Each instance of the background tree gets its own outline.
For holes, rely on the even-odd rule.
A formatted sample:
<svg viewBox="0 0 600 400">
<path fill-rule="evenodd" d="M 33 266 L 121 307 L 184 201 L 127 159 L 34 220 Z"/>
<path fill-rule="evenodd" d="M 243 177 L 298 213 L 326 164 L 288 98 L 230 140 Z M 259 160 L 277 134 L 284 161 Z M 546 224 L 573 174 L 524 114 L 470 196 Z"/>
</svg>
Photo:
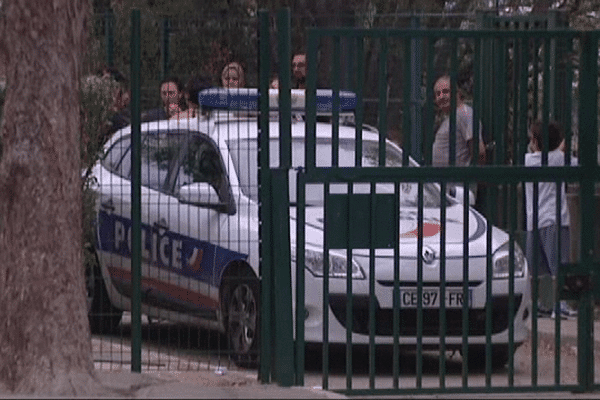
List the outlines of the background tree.
<svg viewBox="0 0 600 400">
<path fill-rule="evenodd" d="M 0 169 L 0 287 L 0 383 L 13 392 L 62 396 L 99 394 L 100 386 L 94 376 L 82 262 L 81 205 L 81 184 L 79 150 L 80 117 L 79 74 L 86 35 L 85 22 L 88 9 L 87 0 L 10 0 L 3 3 L 7 23 L 3 33 L 2 51 L 7 60 L 7 86 L 3 121 L 1 129 L 3 152 Z"/>
</svg>

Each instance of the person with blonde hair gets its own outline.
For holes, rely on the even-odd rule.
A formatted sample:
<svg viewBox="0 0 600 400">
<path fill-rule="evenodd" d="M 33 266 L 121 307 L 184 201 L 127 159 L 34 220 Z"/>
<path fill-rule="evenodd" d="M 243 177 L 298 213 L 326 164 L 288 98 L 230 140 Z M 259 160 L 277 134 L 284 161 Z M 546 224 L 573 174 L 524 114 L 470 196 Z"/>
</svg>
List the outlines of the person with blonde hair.
<svg viewBox="0 0 600 400">
<path fill-rule="evenodd" d="M 241 88 L 245 86 L 245 75 L 243 67 L 239 63 L 235 62 L 231 62 L 226 65 L 222 71 L 221 76 L 221 82 L 223 87 L 228 88 Z"/>
</svg>

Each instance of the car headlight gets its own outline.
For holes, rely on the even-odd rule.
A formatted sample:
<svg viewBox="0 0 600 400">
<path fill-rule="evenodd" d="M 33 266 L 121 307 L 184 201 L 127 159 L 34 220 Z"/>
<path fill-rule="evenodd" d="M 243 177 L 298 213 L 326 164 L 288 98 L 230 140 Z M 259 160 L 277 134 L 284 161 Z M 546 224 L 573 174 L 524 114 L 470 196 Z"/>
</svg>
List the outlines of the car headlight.
<svg viewBox="0 0 600 400">
<path fill-rule="evenodd" d="M 506 242 L 495 251 L 492 258 L 493 266 L 493 278 L 498 279 L 505 279 L 509 277 L 510 267 L 511 267 L 510 260 L 510 243 Z M 526 259 L 520 247 L 515 242 L 514 247 L 514 277 L 519 278 L 524 277 L 526 270 Z"/>
<path fill-rule="evenodd" d="M 324 261 L 323 252 L 306 249 L 305 254 L 305 266 L 314 276 L 322 277 L 324 269 Z M 347 274 L 347 268 L 348 264 L 346 258 L 342 256 L 330 253 L 329 258 L 329 277 L 334 278 L 346 278 Z M 361 267 L 353 258 L 351 261 L 351 277 L 354 279 L 367 279 Z"/>
</svg>

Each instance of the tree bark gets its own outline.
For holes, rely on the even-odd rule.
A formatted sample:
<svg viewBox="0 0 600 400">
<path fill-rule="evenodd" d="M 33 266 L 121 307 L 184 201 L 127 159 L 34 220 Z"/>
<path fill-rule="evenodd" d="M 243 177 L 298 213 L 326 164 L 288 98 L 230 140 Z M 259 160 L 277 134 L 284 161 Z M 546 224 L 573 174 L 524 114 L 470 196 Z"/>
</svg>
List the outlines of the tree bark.
<svg viewBox="0 0 600 400">
<path fill-rule="evenodd" d="M 80 150 L 79 76 L 85 35 L 88 0 L 6 0 L 4 4 L 6 22 L 3 49 L 7 57 L 7 88 L 1 132 L 4 149 L 0 167 L 0 294 L 0 382 L 12 392 L 60 396 L 97 394 L 100 386 L 94 375 L 87 311 L 82 253 Z"/>
</svg>

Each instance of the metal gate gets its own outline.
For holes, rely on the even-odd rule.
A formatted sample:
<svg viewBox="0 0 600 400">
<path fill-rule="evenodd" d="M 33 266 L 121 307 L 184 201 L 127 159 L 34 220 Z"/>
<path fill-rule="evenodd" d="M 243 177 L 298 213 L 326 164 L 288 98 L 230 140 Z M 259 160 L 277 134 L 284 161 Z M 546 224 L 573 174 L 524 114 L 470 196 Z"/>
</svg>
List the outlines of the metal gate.
<svg viewBox="0 0 600 400">
<path fill-rule="evenodd" d="M 308 29 L 306 107 L 293 109 L 290 82 L 291 49 L 288 11 L 277 13 L 279 72 L 279 158 L 276 164 L 269 157 L 269 106 L 266 95 L 261 97 L 261 138 L 260 171 L 261 193 L 262 320 L 261 381 L 275 381 L 284 386 L 307 384 L 307 344 L 316 342 L 321 387 L 349 395 L 384 395 L 404 393 L 567 391 L 595 391 L 593 322 L 597 283 L 596 215 L 595 190 L 598 175 L 598 32 L 543 30 Z M 560 255 L 564 239 L 558 238 L 558 259 L 562 259 L 554 290 L 554 310 L 559 313 L 559 300 L 567 300 L 577 308 L 577 376 L 564 376 L 561 329 L 567 322 L 558 317 L 550 321 L 538 320 L 540 252 L 528 253 L 524 187 L 533 185 L 533 204 L 537 204 L 540 182 L 566 184 L 571 216 L 569 245 L 578 251 Z M 451 95 L 449 166 L 434 166 L 431 150 L 439 120 L 434 105 L 434 85 L 441 72 L 448 73 Z M 454 153 L 460 115 L 456 114 L 458 90 L 465 90 L 473 129 L 472 151 L 475 155 L 481 139 L 487 144 L 487 165 L 458 166 Z M 566 166 L 549 166 L 550 136 L 543 132 L 540 167 L 525 167 L 529 127 L 537 119 L 546 133 L 554 120 L 564 129 Z M 270 77 L 269 14 L 260 14 L 260 92 L 267 93 Z M 402 80 L 401 126 L 391 127 L 388 121 L 389 79 Z M 541 322 L 550 326 L 554 349 L 550 371 L 539 346 Z M 323 116 L 320 89 L 331 88 L 330 111 Z M 401 132 L 401 144 L 385 139 L 393 127 Z M 402 76 L 389 76 L 390 63 L 401 63 Z M 540 220 L 535 217 L 529 235 L 540 237 Z M 355 106 L 345 108 L 346 95 L 355 99 Z M 472 203 L 469 190 L 477 187 L 478 197 Z M 372 93 L 377 107 L 364 106 Z M 303 134 L 297 135 L 296 126 L 304 126 Z M 561 204 L 561 190 L 554 199 Z"/>
</svg>

